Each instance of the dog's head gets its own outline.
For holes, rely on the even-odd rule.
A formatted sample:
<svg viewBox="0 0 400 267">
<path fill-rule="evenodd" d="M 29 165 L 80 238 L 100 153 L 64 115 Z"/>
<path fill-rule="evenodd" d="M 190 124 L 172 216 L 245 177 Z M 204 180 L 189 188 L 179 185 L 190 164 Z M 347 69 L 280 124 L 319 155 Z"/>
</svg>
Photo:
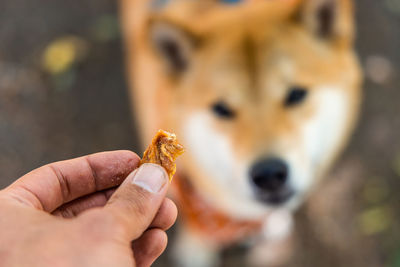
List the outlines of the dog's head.
<svg viewBox="0 0 400 267">
<path fill-rule="evenodd" d="M 181 167 L 200 190 L 217 205 L 236 216 L 247 217 L 262 216 L 272 206 L 295 207 L 309 190 L 315 185 L 344 144 L 350 132 L 356 116 L 358 107 L 360 77 L 357 61 L 352 50 L 353 28 L 351 4 L 349 0 L 313 0 L 295 1 L 273 0 L 233 7 L 210 1 L 204 1 L 200 8 L 200 15 L 187 8 L 170 9 L 153 17 L 148 26 L 148 39 L 160 71 L 154 70 L 154 80 L 160 74 L 167 82 L 170 102 L 167 128 L 175 130 L 187 149 L 186 159 Z M 177 1 L 191 3 L 200 1 Z"/>
</svg>

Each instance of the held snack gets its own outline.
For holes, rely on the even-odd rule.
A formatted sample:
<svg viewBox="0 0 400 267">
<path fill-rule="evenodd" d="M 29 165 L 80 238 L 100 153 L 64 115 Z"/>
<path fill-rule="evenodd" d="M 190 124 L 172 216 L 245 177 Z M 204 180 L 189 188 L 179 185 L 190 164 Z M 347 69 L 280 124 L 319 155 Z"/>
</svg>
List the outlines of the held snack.
<svg viewBox="0 0 400 267">
<path fill-rule="evenodd" d="M 183 154 L 184 150 L 183 146 L 178 142 L 175 134 L 170 133 L 163 130 L 159 130 L 153 138 L 151 143 L 146 150 L 140 163 L 140 164 L 147 163 L 153 163 L 161 165 L 167 172 L 169 176 L 170 182 L 176 171 L 176 167 L 175 160 L 179 155 Z"/>
</svg>

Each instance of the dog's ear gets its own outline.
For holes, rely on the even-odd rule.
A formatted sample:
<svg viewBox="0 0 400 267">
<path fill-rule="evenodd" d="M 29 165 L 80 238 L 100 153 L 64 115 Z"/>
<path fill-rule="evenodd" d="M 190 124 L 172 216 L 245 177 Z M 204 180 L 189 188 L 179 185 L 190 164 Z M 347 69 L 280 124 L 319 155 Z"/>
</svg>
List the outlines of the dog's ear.
<svg viewBox="0 0 400 267">
<path fill-rule="evenodd" d="M 169 70 L 175 73 L 182 73 L 188 68 L 195 48 L 198 44 L 198 39 L 188 31 L 174 24 L 167 22 L 153 22 L 150 25 L 150 41 L 158 54 L 163 59 Z"/>
<path fill-rule="evenodd" d="M 337 41 L 341 43 L 351 43 L 354 35 L 353 6 L 352 0 L 303 0 L 298 17 L 306 28 L 313 34 L 319 38 L 333 41 Z"/>
</svg>

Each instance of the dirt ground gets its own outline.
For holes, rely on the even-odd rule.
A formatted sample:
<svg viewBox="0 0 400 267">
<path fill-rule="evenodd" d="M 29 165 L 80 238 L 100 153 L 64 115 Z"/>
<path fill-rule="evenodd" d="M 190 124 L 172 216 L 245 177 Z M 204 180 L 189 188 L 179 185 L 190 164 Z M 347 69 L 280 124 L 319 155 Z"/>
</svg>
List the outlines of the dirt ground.
<svg viewBox="0 0 400 267">
<path fill-rule="evenodd" d="M 0 188 L 4 187 L 26 172 L 46 163 L 104 150 L 125 149 L 140 151 L 135 132 L 135 125 L 131 118 L 124 72 L 123 54 L 119 32 L 116 2 L 104 0 L 88 0 L 74 1 L 56 0 L 39 2 L 27 0 L 0 0 Z M 297 214 L 296 253 L 288 267 L 400 267 L 400 166 L 400 121 L 399 117 L 400 81 L 400 0 L 356 0 L 358 28 L 357 48 L 365 73 L 365 96 L 361 121 L 349 147 L 341 158 L 325 184 Z M 235 250 L 227 253 L 226 266 L 245 266 L 237 263 L 241 253 Z M 60 65 L 52 61 L 52 57 L 61 57 L 65 63 Z M 169 266 L 166 256 L 155 265 Z"/>
</svg>

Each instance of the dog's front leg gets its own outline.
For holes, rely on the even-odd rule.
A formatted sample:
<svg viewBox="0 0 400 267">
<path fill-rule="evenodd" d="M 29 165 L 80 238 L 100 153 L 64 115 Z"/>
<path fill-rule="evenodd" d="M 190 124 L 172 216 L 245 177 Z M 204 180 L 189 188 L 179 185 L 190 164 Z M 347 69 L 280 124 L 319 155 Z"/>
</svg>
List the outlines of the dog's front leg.
<svg viewBox="0 0 400 267">
<path fill-rule="evenodd" d="M 247 255 L 247 259 L 246 259 L 250 266 L 257 267 L 272 267 L 285 266 L 290 259 L 292 255 L 293 251 L 293 241 L 291 235 L 286 238 L 278 241 L 272 241 L 265 239 L 257 243 L 252 247 L 250 249 Z"/>
<path fill-rule="evenodd" d="M 176 264 L 180 267 L 212 267 L 219 266 L 220 260 L 219 249 L 213 244 L 208 241 L 203 237 L 203 238 L 198 234 L 186 227 L 180 226 L 178 229 L 177 237 L 173 246 L 173 257 Z"/>
<path fill-rule="evenodd" d="M 293 241 L 293 220 L 292 215 L 289 211 L 283 210 L 278 210 L 273 212 L 272 212 L 264 224 L 262 233 L 248 252 L 247 257 L 247 261 L 251 266 L 258 267 L 270 267 L 281 266 L 288 262 L 292 255 L 294 242 Z"/>
</svg>

